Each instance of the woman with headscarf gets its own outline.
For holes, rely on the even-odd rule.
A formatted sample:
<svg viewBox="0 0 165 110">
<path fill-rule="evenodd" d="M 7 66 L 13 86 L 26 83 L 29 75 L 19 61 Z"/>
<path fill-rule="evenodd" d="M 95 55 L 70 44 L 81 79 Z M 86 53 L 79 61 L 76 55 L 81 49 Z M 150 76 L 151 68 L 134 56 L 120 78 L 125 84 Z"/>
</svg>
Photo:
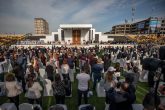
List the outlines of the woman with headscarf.
<svg viewBox="0 0 165 110">
<path fill-rule="evenodd" d="M 104 87 L 106 95 L 106 103 L 109 104 L 110 102 L 109 98 L 108 97 L 108 93 L 109 89 L 117 87 L 116 86 L 116 82 L 113 76 L 116 69 L 113 67 L 109 67 L 106 74 L 105 78 Z"/>
</svg>

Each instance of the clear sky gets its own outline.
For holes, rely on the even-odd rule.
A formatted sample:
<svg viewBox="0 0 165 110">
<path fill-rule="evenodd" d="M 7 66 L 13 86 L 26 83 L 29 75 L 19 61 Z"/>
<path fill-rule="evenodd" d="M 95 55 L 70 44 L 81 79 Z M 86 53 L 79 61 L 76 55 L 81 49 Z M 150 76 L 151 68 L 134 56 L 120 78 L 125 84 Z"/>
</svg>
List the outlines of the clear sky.
<svg viewBox="0 0 165 110">
<path fill-rule="evenodd" d="M 0 0 L 0 33 L 27 33 L 31 32 L 34 33 L 34 18 L 37 17 L 41 17 L 47 20 L 49 24 L 50 32 L 55 31 L 57 31 L 59 24 L 64 24 L 75 23 L 79 24 L 84 23 L 88 23 L 93 24 L 93 26 L 96 30 L 97 31 L 105 32 L 111 30 L 112 26 L 117 24 L 124 23 L 125 19 L 126 19 L 131 22 L 131 10 L 132 6 L 134 6 L 136 10 L 135 11 L 135 20 L 140 20 L 152 16 L 165 17 L 165 0 Z"/>
</svg>

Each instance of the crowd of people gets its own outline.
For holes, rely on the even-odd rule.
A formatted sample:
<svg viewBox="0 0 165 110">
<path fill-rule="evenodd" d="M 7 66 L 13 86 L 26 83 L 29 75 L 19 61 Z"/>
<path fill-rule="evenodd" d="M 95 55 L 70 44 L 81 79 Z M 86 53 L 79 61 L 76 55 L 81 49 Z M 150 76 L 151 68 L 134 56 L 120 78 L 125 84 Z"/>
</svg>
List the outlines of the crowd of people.
<svg viewBox="0 0 165 110">
<path fill-rule="evenodd" d="M 105 103 L 109 105 L 109 110 L 133 110 L 132 105 L 136 100 L 136 94 L 135 94 L 138 81 L 140 80 L 144 80 L 148 72 L 148 71 L 143 69 L 142 65 L 143 59 L 148 57 L 153 58 L 158 58 L 158 49 L 152 48 L 155 46 L 151 44 L 145 44 L 132 47 L 102 47 L 100 48 L 96 46 L 91 48 L 63 47 L 41 48 L 6 48 L 0 48 L 0 78 L 1 82 L 4 82 L 5 92 L 6 97 L 10 99 L 11 102 L 15 103 L 16 107 L 19 108 L 19 97 L 21 93 L 25 93 L 25 97 L 28 99 L 28 103 L 32 104 L 36 103 L 42 106 L 42 100 L 43 96 L 42 92 L 44 88 L 43 87 L 47 80 L 51 82 L 52 89 L 56 104 L 65 104 L 65 96 L 72 96 L 72 84 L 75 83 L 75 78 L 78 82 L 77 93 L 77 104 L 74 106 L 80 106 L 81 104 L 82 96 L 84 99 L 84 103 L 88 105 L 88 96 L 92 94 L 96 90 L 98 82 L 99 84 L 104 87 L 106 96 L 105 97 Z M 147 75 L 148 79 L 148 86 L 152 89 L 154 86 L 154 77 L 148 77 Z M 148 104 L 144 102 L 144 106 L 145 110 L 155 110 L 153 109 L 149 109 Z M 45 73 L 43 77 L 40 70 L 40 69 L 44 69 Z M 50 110 L 55 110 L 57 109 L 50 108 Z M 165 80 L 165 74 L 164 76 L 164 82 Z M 162 106 L 160 101 L 159 105 L 160 104 Z M 154 104 L 150 106 L 154 106 Z"/>
</svg>

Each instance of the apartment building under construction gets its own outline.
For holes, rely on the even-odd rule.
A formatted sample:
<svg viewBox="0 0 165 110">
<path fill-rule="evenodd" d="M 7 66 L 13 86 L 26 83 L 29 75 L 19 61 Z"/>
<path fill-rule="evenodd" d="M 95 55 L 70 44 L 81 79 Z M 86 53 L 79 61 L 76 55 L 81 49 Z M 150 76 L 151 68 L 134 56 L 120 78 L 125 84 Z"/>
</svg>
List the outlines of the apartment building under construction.
<svg viewBox="0 0 165 110">
<path fill-rule="evenodd" d="M 41 18 L 35 18 L 34 20 L 35 30 L 35 34 L 49 34 L 49 25 L 47 21 L 45 19 Z"/>
</svg>

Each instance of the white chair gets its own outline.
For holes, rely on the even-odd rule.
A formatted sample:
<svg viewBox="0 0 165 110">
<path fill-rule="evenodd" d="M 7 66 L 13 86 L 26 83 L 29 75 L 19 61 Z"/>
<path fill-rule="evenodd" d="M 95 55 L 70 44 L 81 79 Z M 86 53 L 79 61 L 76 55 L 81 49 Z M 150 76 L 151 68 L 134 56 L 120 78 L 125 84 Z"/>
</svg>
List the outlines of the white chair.
<svg viewBox="0 0 165 110">
<path fill-rule="evenodd" d="M 83 104 L 79 106 L 79 110 L 80 110 L 84 107 L 91 105 L 89 104 Z M 97 110 L 95 108 L 95 106 L 93 110 Z"/>
<path fill-rule="evenodd" d="M 100 86 L 100 83 L 98 83 L 96 88 L 97 96 L 100 97 L 105 97 L 105 91 L 104 86 Z"/>
<path fill-rule="evenodd" d="M 67 106 L 64 104 L 56 104 L 61 106 L 65 109 L 63 110 L 67 110 Z"/>
<path fill-rule="evenodd" d="M 38 104 L 33 104 L 33 110 L 36 106 L 37 107 L 40 109 L 38 110 L 42 110 L 42 107 Z"/>
<path fill-rule="evenodd" d="M 46 79 L 43 81 L 44 85 L 44 96 L 53 96 L 52 82 L 48 79 Z"/>
<path fill-rule="evenodd" d="M 68 110 L 66 105 L 62 104 L 57 104 L 52 106 L 47 110 L 50 110 L 50 108 L 54 108 L 56 106 L 60 106 L 64 108 L 64 110 Z"/>
<path fill-rule="evenodd" d="M 132 104 L 133 110 L 143 110 L 143 108 L 144 108 L 142 104 Z"/>
<path fill-rule="evenodd" d="M 23 103 L 19 105 L 19 110 L 33 110 L 33 105 L 28 103 Z"/>
<path fill-rule="evenodd" d="M 14 103 L 5 103 L 1 105 L 0 109 L 3 110 L 17 110 L 17 108 Z"/>
</svg>

